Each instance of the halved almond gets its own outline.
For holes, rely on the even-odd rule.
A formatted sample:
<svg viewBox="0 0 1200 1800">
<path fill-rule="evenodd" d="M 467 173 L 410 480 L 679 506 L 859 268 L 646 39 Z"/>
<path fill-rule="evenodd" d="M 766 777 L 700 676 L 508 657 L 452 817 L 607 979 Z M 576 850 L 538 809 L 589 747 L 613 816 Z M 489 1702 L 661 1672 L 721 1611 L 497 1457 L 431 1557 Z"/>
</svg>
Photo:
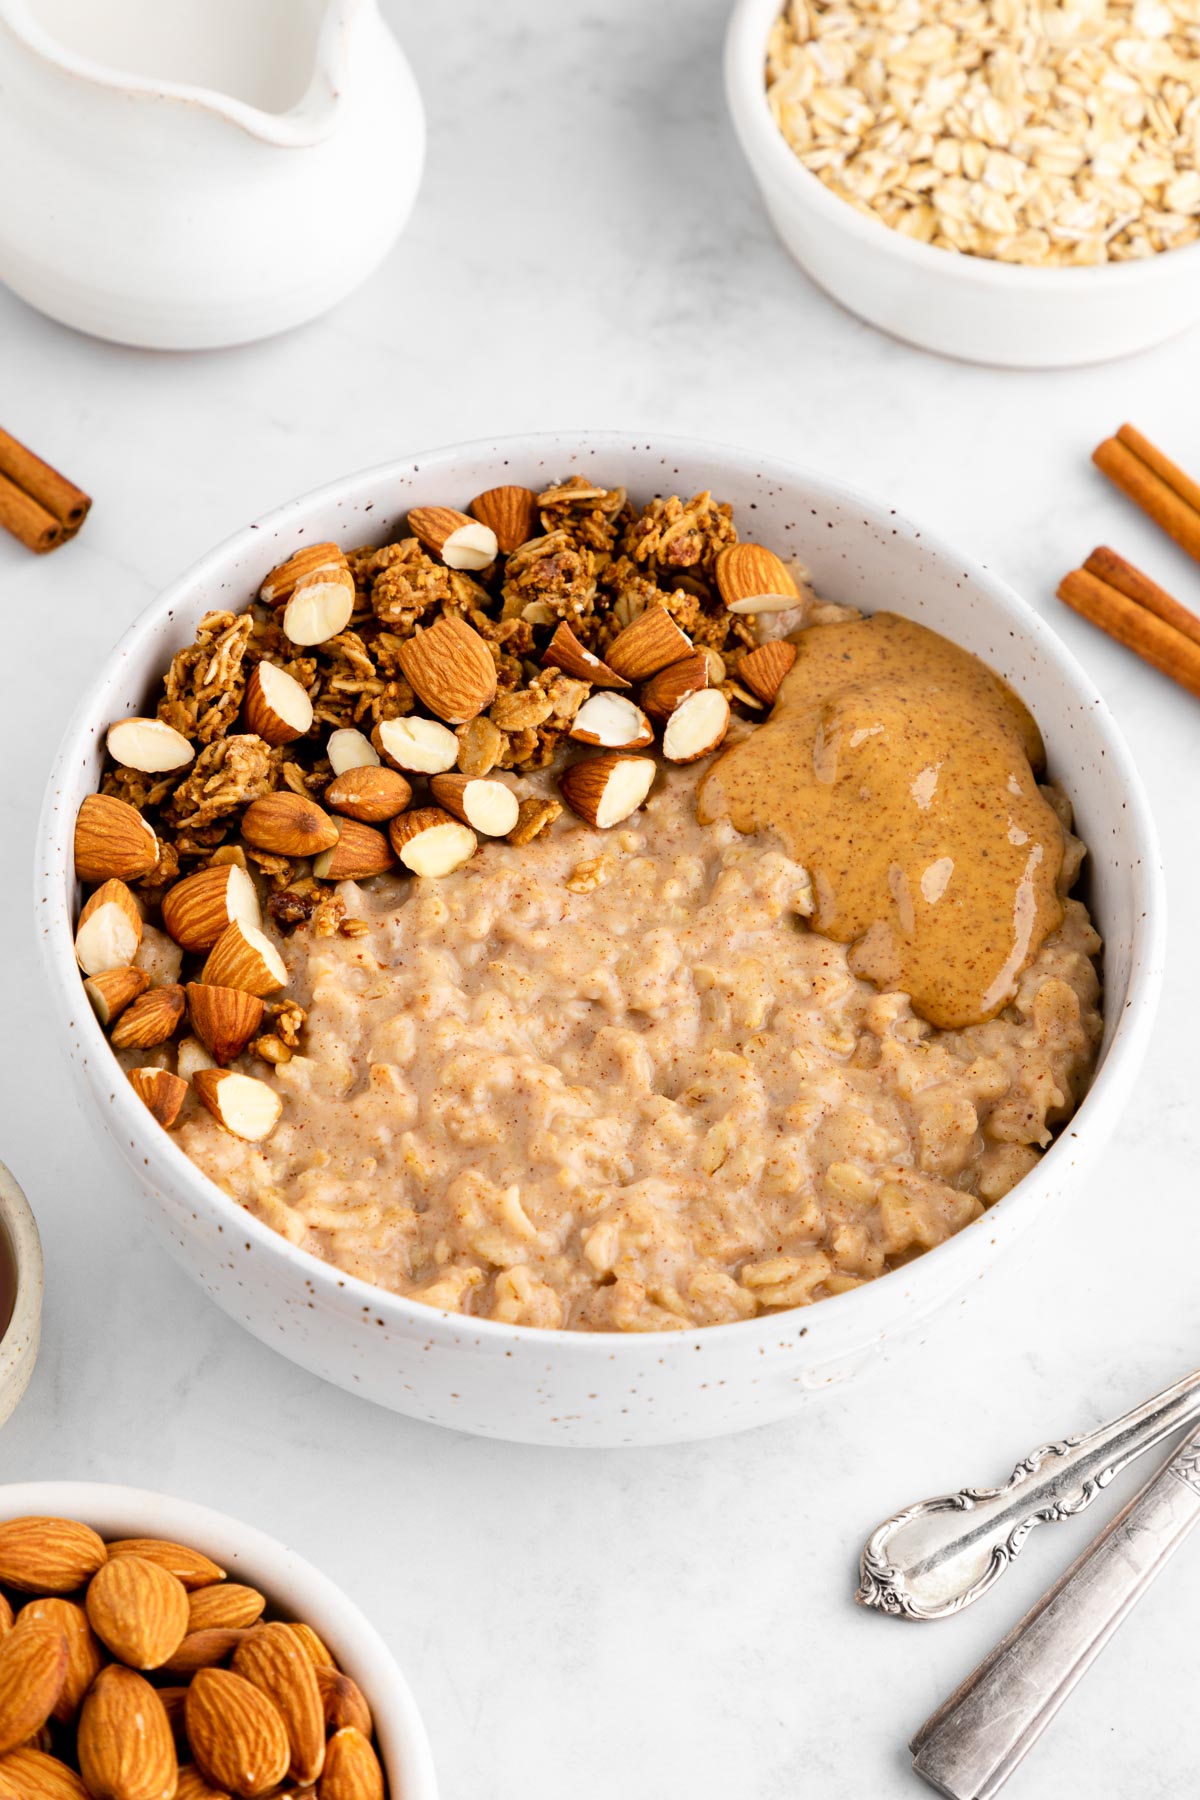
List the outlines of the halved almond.
<svg viewBox="0 0 1200 1800">
<path fill-rule="evenodd" d="M 106 739 L 107 750 L 115 763 L 145 773 L 161 773 L 184 767 L 195 758 L 194 748 L 184 735 L 161 719 L 136 717 L 122 720 L 110 726 Z"/>
<path fill-rule="evenodd" d="M 233 862 L 210 865 L 174 884 L 165 894 L 162 901 L 162 922 L 170 937 L 186 951 L 200 952 L 209 950 L 232 921 L 239 919 L 257 928 L 261 926 L 261 912 L 254 882 L 244 868 Z"/>
<path fill-rule="evenodd" d="M 697 760 L 715 750 L 724 739 L 730 722 L 729 703 L 721 689 L 704 689 L 693 694 L 682 702 L 672 714 L 665 728 L 662 743 L 662 754 L 673 763 L 688 763 Z"/>
<path fill-rule="evenodd" d="M 474 778 L 458 773 L 444 773 L 433 776 L 430 781 L 430 788 L 435 800 L 455 817 L 482 835 L 495 837 L 508 835 L 517 822 L 519 807 L 517 796 L 508 785 L 498 779 Z"/>
<path fill-rule="evenodd" d="M 664 724 L 682 701 L 709 685 L 709 669 L 707 656 L 701 649 L 658 672 L 642 688 L 640 698 L 645 711 L 659 724 Z"/>
<path fill-rule="evenodd" d="M 354 580 L 347 567 L 322 569 L 301 579 L 296 585 L 284 610 L 281 623 L 284 633 L 292 643 L 304 647 L 322 644 L 346 629 L 353 613 L 356 595 Z"/>
<path fill-rule="evenodd" d="M 440 877 L 448 874 L 469 860 L 478 847 L 474 831 L 438 806 L 407 812 L 392 820 L 388 828 L 391 842 L 402 864 L 414 874 L 429 877 Z"/>
<path fill-rule="evenodd" d="M 271 746 L 281 746 L 303 737 L 312 727 L 313 709 L 308 693 L 295 678 L 274 664 L 264 661 L 255 666 L 246 687 L 243 704 L 245 730 L 258 736 Z"/>
<path fill-rule="evenodd" d="M 193 1030 L 218 1064 L 226 1064 L 240 1054 L 257 1032 L 264 1013 L 263 999 L 245 990 L 207 983 L 187 983 L 187 1006 Z"/>
<path fill-rule="evenodd" d="M 409 511 L 407 524 L 424 548 L 439 556 L 450 568 L 467 571 L 482 570 L 494 561 L 498 551 L 497 533 L 489 526 L 454 509 L 445 507 L 420 507 Z"/>
<path fill-rule="evenodd" d="M 426 630 L 418 630 L 415 635 L 400 645 L 397 657 L 404 675 L 422 703 L 439 718 L 453 724 L 463 723 L 481 714 L 496 699 L 498 670 L 486 642 L 473 628 L 454 615 L 443 614 Z"/>
<path fill-rule="evenodd" d="M 123 881 L 111 878 L 97 888 L 81 910 L 75 938 L 76 957 L 86 975 L 93 975 L 132 965 L 142 938 L 142 917 L 133 894 Z"/>
<path fill-rule="evenodd" d="M 645 801 L 653 782 L 657 766 L 652 759 L 636 757 L 610 752 L 575 763 L 565 772 L 560 781 L 560 790 L 571 809 L 588 823 L 603 829 L 613 826 L 632 814 Z"/>
<path fill-rule="evenodd" d="M 575 715 L 569 735 L 575 741 L 607 748 L 635 749 L 653 742 L 653 730 L 645 712 L 624 694 L 601 691 L 590 696 Z"/>
<path fill-rule="evenodd" d="M 106 1028 L 115 1021 L 126 1007 L 150 986 L 150 977 L 144 970 L 133 967 L 107 969 L 85 979 L 84 987 L 101 1027 Z"/>
<path fill-rule="evenodd" d="M 176 983 L 151 988 L 126 1009 L 111 1033 L 110 1040 L 116 1049 L 151 1049 L 165 1042 L 172 1036 L 182 1020 L 185 1008 L 184 989 Z"/>
<path fill-rule="evenodd" d="M 266 1082 L 226 1069 L 200 1070 L 193 1078 L 192 1084 L 201 1102 L 222 1127 L 236 1137 L 253 1142 L 264 1139 L 275 1126 L 282 1111 L 282 1102 L 278 1094 Z"/>
<path fill-rule="evenodd" d="M 299 581 L 325 570 L 342 570 L 347 568 L 346 558 L 340 547 L 331 541 L 324 541 L 302 548 L 269 573 L 262 583 L 259 591 L 262 599 L 270 605 L 281 605 L 289 599 Z"/>
<path fill-rule="evenodd" d="M 335 776 L 339 776 L 349 770 L 359 767 L 377 766 L 381 758 L 364 733 L 353 727 L 342 727 L 333 731 L 327 740 L 326 753 Z"/>
<path fill-rule="evenodd" d="M 773 703 L 784 678 L 794 664 L 797 653 L 796 646 L 784 640 L 775 640 L 760 645 L 742 658 L 737 667 L 738 678 L 767 706 Z"/>
<path fill-rule="evenodd" d="M 590 681 L 594 687 L 602 689 L 626 689 L 632 684 L 582 644 L 569 624 L 564 621 L 559 623 L 541 659 L 543 666 L 558 668 L 571 677 Z"/>
<path fill-rule="evenodd" d="M 332 847 L 337 842 L 338 826 L 313 799 L 285 787 L 250 802 L 241 820 L 241 835 L 245 842 L 256 848 L 275 854 L 292 857 L 312 856 Z"/>
<path fill-rule="evenodd" d="M 649 607 L 620 632 L 607 650 L 607 661 L 610 668 L 631 682 L 643 681 L 688 654 L 692 648 L 692 641 L 679 627 L 663 607 L 656 605 Z"/>
<path fill-rule="evenodd" d="M 507 556 L 536 533 L 538 524 L 538 498 L 527 488 L 512 483 L 488 489 L 470 501 L 469 511 L 479 522 L 492 530 L 500 552 Z"/>
<path fill-rule="evenodd" d="M 782 611 L 797 605 L 802 598 L 794 577 L 777 555 L 765 547 L 750 543 L 737 543 L 726 547 L 717 555 L 715 573 L 719 593 L 729 612 L 741 615 Z"/>
<path fill-rule="evenodd" d="M 286 985 L 288 978 L 286 966 L 275 944 L 260 930 L 241 920 L 234 920 L 214 945 L 203 968 L 201 981 L 205 984 L 236 988 L 261 997 Z"/>
<path fill-rule="evenodd" d="M 386 822 L 405 809 L 412 798 L 412 787 L 397 771 L 379 766 L 377 760 L 375 764 L 352 767 L 336 777 L 325 790 L 323 797 L 325 804 L 338 814 L 368 824 Z"/>
<path fill-rule="evenodd" d="M 431 774 L 452 769 L 458 757 L 459 742 L 455 734 L 444 725 L 425 718 L 410 716 L 381 722 L 376 728 L 378 748 L 389 764 L 403 771 Z"/>
<path fill-rule="evenodd" d="M 159 855 L 158 839 L 152 827 L 135 808 L 113 796 L 92 793 L 84 799 L 77 816 L 74 835 L 74 860 L 76 877 L 85 882 L 102 882 L 113 878 L 128 881 L 147 875 L 157 866 Z"/>
<path fill-rule="evenodd" d="M 384 873 L 394 868 L 395 860 L 387 835 L 369 825 L 347 816 L 340 821 L 338 842 L 313 860 L 313 874 L 320 878 L 336 882 L 346 880 L 364 880 Z"/>
</svg>

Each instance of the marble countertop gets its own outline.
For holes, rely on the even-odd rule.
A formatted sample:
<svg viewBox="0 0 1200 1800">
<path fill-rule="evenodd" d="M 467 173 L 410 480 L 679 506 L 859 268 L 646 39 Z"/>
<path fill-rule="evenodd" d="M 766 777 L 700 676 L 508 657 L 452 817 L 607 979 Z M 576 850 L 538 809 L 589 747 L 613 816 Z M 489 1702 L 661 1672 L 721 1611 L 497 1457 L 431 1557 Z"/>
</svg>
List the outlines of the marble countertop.
<svg viewBox="0 0 1200 1800">
<path fill-rule="evenodd" d="M 1088 1527 L 1043 1531 L 988 1604 L 941 1628 L 907 1628 L 851 1606 L 857 1545 L 882 1513 L 917 1495 L 998 1478 L 1035 1443 L 1100 1420 L 1187 1370 L 1200 1353 L 1200 1286 L 1195 1282 L 1198 974 L 1190 940 L 1200 878 L 1194 773 L 1200 766 L 1200 706 L 1058 605 L 1055 581 L 1105 541 L 1199 604 L 1200 575 L 1090 467 L 1090 448 L 1126 417 L 1195 469 L 1200 332 L 1118 366 L 1028 376 L 955 365 L 890 342 L 840 311 L 805 281 L 778 246 L 732 140 L 718 90 L 723 0 L 393 3 L 387 11 L 412 56 L 431 116 L 428 175 L 411 227 L 374 281 L 325 321 L 274 342 L 202 357 L 142 354 L 74 336 L 0 292 L 0 406 L 4 422 L 93 491 L 96 506 L 82 537 L 45 560 L 0 541 L 6 702 L 0 715 L 3 1155 L 29 1192 L 48 1259 L 44 1349 L 28 1397 L 0 1439 L 2 1479 L 80 1476 L 157 1486 L 241 1514 L 295 1543 L 361 1600 L 401 1657 L 429 1725 L 447 1800 L 650 1800 L 687 1793 L 694 1800 L 896 1800 L 922 1790 L 907 1769 L 906 1737 L 1082 1545 Z M 656 1451 L 565 1453 L 470 1440 L 388 1415 L 312 1379 L 241 1332 L 137 1229 L 117 1175 L 95 1156 L 50 1025 L 31 939 L 28 868 L 43 777 L 70 707 L 117 635 L 170 577 L 251 516 L 343 470 L 457 438 L 571 423 L 707 435 L 793 458 L 888 497 L 999 571 L 1054 623 L 1110 699 L 1150 790 L 1166 847 L 1173 921 L 1168 981 L 1152 1055 L 1095 1184 L 1044 1222 L 1032 1260 L 1004 1269 L 913 1352 L 797 1420 L 724 1441 Z M 1200 1602 L 1200 1543 L 1184 1550 L 1114 1641 L 1010 1787 L 1020 1795 L 1174 1796 L 1190 1792 L 1200 1755 L 1192 1622 Z"/>
</svg>

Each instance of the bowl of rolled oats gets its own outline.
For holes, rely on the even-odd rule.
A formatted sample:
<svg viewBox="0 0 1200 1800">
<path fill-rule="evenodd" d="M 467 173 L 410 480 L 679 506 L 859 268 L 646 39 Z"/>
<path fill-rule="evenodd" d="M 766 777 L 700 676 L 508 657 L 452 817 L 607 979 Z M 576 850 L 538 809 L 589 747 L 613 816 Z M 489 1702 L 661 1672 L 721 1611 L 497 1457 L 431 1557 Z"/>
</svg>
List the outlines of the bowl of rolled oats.
<svg viewBox="0 0 1200 1800">
<path fill-rule="evenodd" d="M 1200 319 L 1200 21 L 1190 0 L 1067 0 L 1059 6 L 1024 0 L 871 0 L 739 0 L 726 41 L 726 90 L 735 129 L 779 237 L 812 279 L 848 309 L 902 340 L 968 360 L 1012 366 L 1066 366 L 1125 355 L 1174 335 Z"/>
<path fill-rule="evenodd" d="M 537 436 L 438 451 L 347 478 L 256 521 L 175 581 L 123 638 L 68 732 L 46 796 L 38 868 L 39 935 L 75 1086 L 123 1163 L 147 1222 L 216 1301 L 257 1336 L 310 1370 L 397 1411 L 480 1434 L 567 1445 L 650 1443 L 708 1435 L 783 1416 L 920 1330 L 1034 1226 L 1105 1140 L 1147 1042 L 1161 962 L 1162 905 L 1155 838 L 1134 769 L 1102 702 L 1045 625 L 994 577 L 881 503 L 745 451 L 588 433 Z M 829 783 L 833 742 L 845 742 L 845 781 Z"/>
</svg>

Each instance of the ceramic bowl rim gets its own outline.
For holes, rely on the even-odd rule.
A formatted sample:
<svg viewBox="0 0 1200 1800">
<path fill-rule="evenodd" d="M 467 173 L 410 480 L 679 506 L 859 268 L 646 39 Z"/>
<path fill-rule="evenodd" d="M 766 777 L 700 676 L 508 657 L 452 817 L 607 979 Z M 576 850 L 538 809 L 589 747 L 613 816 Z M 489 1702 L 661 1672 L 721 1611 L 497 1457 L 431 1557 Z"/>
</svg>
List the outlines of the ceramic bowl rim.
<svg viewBox="0 0 1200 1800">
<path fill-rule="evenodd" d="M 44 1287 L 43 1257 L 40 1236 L 34 1215 L 27 1198 L 12 1172 L 0 1162 L 0 1231 L 4 1231 L 12 1251 L 16 1288 L 12 1317 L 0 1335 L 0 1396 L 31 1352 L 36 1353 Z"/>
<path fill-rule="evenodd" d="M 112 1052 L 90 1008 L 80 1002 L 72 920 L 61 900 L 71 836 L 58 816 L 57 793 L 72 785 L 73 770 L 90 753 L 106 688 L 120 662 L 203 582 L 219 592 L 221 574 L 242 552 L 302 523 L 312 510 L 438 465 L 452 478 L 457 464 L 488 460 L 501 469 L 506 457 L 548 454 L 567 443 L 616 461 L 645 445 L 669 460 L 693 458 L 711 465 L 716 487 L 723 470 L 743 469 L 783 484 L 800 484 L 834 504 L 887 523 L 888 531 L 919 541 L 926 554 L 952 563 L 1006 613 L 1015 629 L 1056 670 L 1073 698 L 1090 709 L 1104 735 L 1109 769 L 1124 798 L 1138 844 L 1144 896 L 1133 944 L 1143 952 L 1131 971 L 1129 993 L 1094 1081 L 1075 1120 L 1105 1136 L 1104 1108 L 1118 1104 L 1140 1065 L 1152 1028 L 1161 982 L 1165 927 L 1164 879 L 1153 818 L 1131 754 L 1101 694 L 1047 622 L 1002 579 L 896 508 L 803 466 L 735 446 L 678 436 L 588 430 L 524 433 L 458 443 L 395 458 L 340 477 L 277 506 L 206 552 L 143 609 L 105 659 L 70 721 L 51 768 L 36 838 L 35 897 L 43 962 L 62 1021 L 80 1026 L 98 1060 Z M 483 1344 L 531 1346 L 596 1361 L 639 1356 L 642 1334 L 543 1329 L 443 1311 L 372 1285 L 293 1245 L 223 1192 L 150 1118 L 127 1081 L 115 1082 L 110 1115 L 151 1166 L 164 1163 L 193 1205 L 296 1272 L 298 1289 L 306 1281 L 333 1300 L 339 1293 L 389 1326 L 415 1327 L 430 1340 L 457 1341 L 464 1334 Z M 913 1290 L 944 1285 L 934 1277 L 954 1258 L 979 1273 L 985 1266 L 986 1232 L 976 1240 L 973 1225 L 899 1270 L 819 1304 L 823 1315 L 858 1319 L 862 1335 L 885 1331 L 896 1313 L 890 1285 L 904 1275 Z M 661 1334 L 660 1356 L 674 1358 L 702 1346 L 715 1350 L 733 1333 L 740 1344 L 778 1339 L 782 1314 Z M 988 1211 L 987 1218 L 1017 1230 L 1037 1206 L 1047 1175 L 1069 1151 L 1065 1138 L 1083 1133 L 1061 1133 L 1037 1167 Z M 76 1065 L 71 1080 L 83 1083 L 83 1071 Z"/>
<path fill-rule="evenodd" d="M 1041 268 L 953 252 L 913 240 L 840 198 L 800 162 L 784 138 L 771 113 L 763 77 L 768 33 L 785 0 L 737 0 L 726 27 L 724 65 L 726 97 L 737 137 L 755 175 L 785 186 L 796 202 L 814 212 L 824 224 L 854 238 L 866 249 L 892 258 L 924 274 L 969 287 L 989 287 L 1012 296 L 1025 294 L 1043 297 L 1056 290 L 1061 296 L 1080 300 L 1102 289 L 1133 291 L 1163 278 L 1165 273 L 1200 275 L 1200 240 L 1141 259 L 1070 268 Z"/>
<path fill-rule="evenodd" d="M 301 1589 L 307 1621 L 323 1637 L 352 1640 L 354 1648 L 342 1665 L 365 1689 L 375 1714 L 381 1756 L 395 1800 L 438 1800 L 438 1787 L 431 1746 L 421 1714 L 398 1660 L 379 1631 L 354 1600 L 324 1571 L 274 1536 L 223 1511 L 173 1494 L 123 1484 L 67 1479 L 0 1483 L 0 1521 L 28 1515 L 77 1518 L 91 1525 L 103 1535 L 154 1535 L 190 1544 L 220 1558 L 232 1556 L 228 1545 L 236 1545 L 240 1575 L 256 1571 L 269 1597 L 286 1587 Z M 140 1531 L 121 1524 L 141 1520 Z"/>
</svg>

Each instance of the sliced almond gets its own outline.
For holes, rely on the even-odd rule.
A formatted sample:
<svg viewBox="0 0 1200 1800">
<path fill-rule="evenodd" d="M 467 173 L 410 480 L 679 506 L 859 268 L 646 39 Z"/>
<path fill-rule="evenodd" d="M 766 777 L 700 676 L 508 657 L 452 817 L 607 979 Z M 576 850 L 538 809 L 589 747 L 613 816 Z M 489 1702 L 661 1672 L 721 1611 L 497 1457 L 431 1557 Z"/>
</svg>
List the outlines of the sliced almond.
<svg viewBox="0 0 1200 1800">
<path fill-rule="evenodd" d="M 243 716 L 246 731 L 258 736 L 271 746 L 286 745 L 306 735 L 313 723 L 313 708 L 308 693 L 294 677 L 272 663 L 263 661 L 256 665 L 247 684 L 243 704 Z"/>
<path fill-rule="evenodd" d="M 742 658 L 737 667 L 738 676 L 757 698 L 769 706 L 773 703 L 784 678 L 794 664 L 797 653 L 796 646 L 784 640 L 774 640 L 760 645 Z"/>
<path fill-rule="evenodd" d="M 231 922 L 240 920 L 257 928 L 261 926 L 261 912 L 254 883 L 245 869 L 232 862 L 206 867 L 176 883 L 167 891 L 162 900 L 162 922 L 170 937 L 185 950 L 199 953 L 210 949 Z"/>
<path fill-rule="evenodd" d="M 194 1075 L 192 1084 L 201 1102 L 222 1127 L 236 1137 L 253 1142 L 266 1138 L 277 1123 L 282 1110 L 281 1098 L 266 1082 L 225 1069 L 201 1070 Z"/>
<path fill-rule="evenodd" d="M 251 802 L 241 819 L 241 835 L 245 842 L 258 849 L 282 856 L 308 857 L 332 847 L 337 842 L 338 827 L 325 811 L 308 796 L 283 788 Z"/>
<path fill-rule="evenodd" d="M 391 842 L 402 864 L 417 876 L 435 877 L 447 875 L 469 860 L 478 847 L 474 831 L 439 807 L 429 807 L 407 812 L 392 820 L 389 826 Z"/>
<path fill-rule="evenodd" d="M 108 1541 L 107 1552 L 110 1559 L 124 1555 L 134 1555 L 156 1563 L 175 1576 L 188 1591 L 226 1579 L 226 1571 L 203 1553 L 193 1547 L 170 1540 L 153 1537 L 139 1537 Z"/>
<path fill-rule="evenodd" d="M 77 816 L 74 835 L 74 860 L 76 877 L 86 883 L 103 882 L 114 878 L 126 881 L 138 879 L 148 874 L 157 866 L 159 855 L 158 839 L 152 827 L 135 808 L 113 796 L 93 794 L 85 798 Z"/>
<path fill-rule="evenodd" d="M 715 750 L 724 739 L 730 722 L 729 703 L 721 689 L 706 689 L 693 694 L 682 702 L 672 714 L 665 728 L 662 743 L 662 754 L 673 763 L 688 763 L 697 760 Z"/>
<path fill-rule="evenodd" d="M 386 834 L 347 815 L 341 822 L 337 844 L 313 859 L 313 874 L 320 878 L 336 882 L 346 880 L 364 880 L 387 872 L 395 866 L 395 858 Z M 392 773 L 380 770 L 371 773 Z"/>
<path fill-rule="evenodd" d="M 106 1028 L 115 1021 L 126 1007 L 150 986 L 150 977 L 144 970 L 132 967 L 107 969 L 86 979 L 84 986 L 100 1025 Z"/>
<path fill-rule="evenodd" d="M 63 1631 L 68 1643 L 67 1673 L 51 1716 L 66 1725 L 73 1721 L 84 1696 L 105 1661 L 82 1606 L 66 1599 L 51 1596 L 32 1599 L 21 1608 L 17 1623 L 22 1630 L 37 1621 L 55 1625 Z"/>
<path fill-rule="evenodd" d="M 612 692 L 599 692 L 590 696 L 575 715 L 569 735 L 574 741 L 609 748 L 636 749 L 653 742 L 653 729 L 644 711 L 625 695 Z"/>
<path fill-rule="evenodd" d="M 527 488 L 512 483 L 492 488 L 478 495 L 470 502 L 469 511 L 479 522 L 492 529 L 499 551 L 506 555 L 510 554 L 536 533 L 538 526 L 538 505 L 536 496 Z"/>
<path fill-rule="evenodd" d="M 688 654 L 693 644 L 662 606 L 655 605 L 648 608 L 623 629 L 608 648 L 607 661 L 611 669 L 631 682 L 643 681 Z"/>
<path fill-rule="evenodd" d="M 235 1651 L 231 1670 L 269 1697 L 283 1721 L 290 1747 L 289 1777 L 300 1785 L 315 1782 L 322 1770 L 325 1753 L 325 1715 L 316 1672 L 300 1644 L 283 1623 L 269 1623 L 252 1632 Z"/>
<path fill-rule="evenodd" d="M 143 1676 L 116 1663 L 101 1670 L 82 1705 L 77 1743 L 78 1761 L 88 1792 L 98 1800 L 163 1800 L 175 1793 L 177 1781 L 177 1755 L 166 1711 L 156 1691 Z"/>
<path fill-rule="evenodd" d="M 497 696 L 497 669 L 486 641 L 460 618 L 445 613 L 426 630 L 419 630 L 396 651 L 403 673 L 420 700 L 439 718 L 453 724 L 464 723 L 482 713 Z"/>
<path fill-rule="evenodd" d="M 488 567 L 495 559 L 498 552 L 497 534 L 489 525 L 451 508 L 441 507 L 419 507 L 408 512 L 408 526 L 424 547 L 441 558 L 449 568 L 466 571 L 477 571 Z"/>
<path fill-rule="evenodd" d="M 264 1011 L 263 999 L 245 990 L 205 983 L 189 983 L 186 990 L 188 1010 L 193 1030 L 219 1066 L 227 1064 L 242 1052 L 259 1029 Z"/>
<path fill-rule="evenodd" d="M 729 612 L 741 615 L 782 611 L 799 604 L 801 594 L 794 577 L 776 554 L 765 547 L 749 543 L 737 543 L 726 547 L 716 556 L 715 575 L 720 596 Z"/>
<path fill-rule="evenodd" d="M 363 732 L 353 727 L 343 727 L 332 732 L 327 740 L 326 753 L 335 776 L 339 776 L 351 769 L 378 765 L 380 760 L 378 753 Z"/>
<path fill-rule="evenodd" d="M 210 1629 L 248 1629 L 258 1622 L 266 1606 L 265 1596 L 255 1588 L 242 1583 L 223 1582 L 194 1590 L 189 1597 L 189 1630 L 193 1632 Z"/>
<path fill-rule="evenodd" d="M 663 725 L 680 704 L 692 694 L 705 688 L 709 682 L 708 659 L 703 651 L 696 651 L 658 672 L 642 688 L 640 697 L 644 709 L 655 722 Z"/>
<path fill-rule="evenodd" d="M 187 1080 L 165 1069 L 154 1067 L 144 1067 L 130 1071 L 129 1080 L 134 1089 L 158 1123 L 165 1129 L 170 1129 L 177 1119 L 187 1092 Z"/>
<path fill-rule="evenodd" d="M 320 570 L 298 582 L 284 610 L 281 623 L 284 633 L 292 643 L 304 647 L 325 643 L 345 630 L 353 614 L 356 595 L 354 580 L 348 568 Z"/>
<path fill-rule="evenodd" d="M 564 621 L 559 623 L 541 659 L 543 666 L 555 667 L 572 677 L 590 681 L 594 687 L 602 689 L 627 689 L 631 684 L 581 643 L 569 624 Z"/>
<path fill-rule="evenodd" d="M 380 751 L 390 764 L 403 771 L 430 774 L 446 771 L 453 768 L 458 756 L 459 744 L 457 737 L 446 726 L 425 718 L 410 716 L 381 722 L 376 728 Z"/>
<path fill-rule="evenodd" d="M 286 966 L 276 946 L 262 931 L 240 920 L 235 920 L 226 929 L 210 953 L 201 975 L 202 983 L 241 989 L 252 994 L 264 996 L 286 985 L 288 977 Z"/>
<path fill-rule="evenodd" d="M 75 939 L 76 956 L 85 974 L 94 975 L 131 965 L 135 959 L 142 936 L 142 917 L 133 894 L 122 880 L 109 879 L 96 889 L 81 911 Z"/>
<path fill-rule="evenodd" d="M 458 773 L 445 773 L 432 776 L 429 786 L 435 800 L 451 814 L 480 834 L 493 837 L 505 836 L 516 825 L 520 804 L 514 791 L 499 779 L 474 778 Z"/>
<path fill-rule="evenodd" d="M 565 772 L 560 781 L 560 790 L 571 809 L 588 823 L 604 829 L 620 822 L 632 814 L 645 800 L 653 783 L 656 767 L 653 759 L 634 757 L 611 752 L 575 763 Z"/>
<path fill-rule="evenodd" d="M 336 776 L 325 790 L 323 797 L 325 804 L 338 814 L 365 824 L 385 823 L 406 808 L 412 797 L 412 787 L 397 771 L 379 766 L 376 758 L 376 764 L 355 766 Z"/>
<path fill-rule="evenodd" d="M 232 1671 L 209 1668 L 198 1671 L 191 1684 L 185 1705 L 186 1734 L 197 1764 L 210 1783 L 250 1800 L 255 1800 L 280 1784 L 287 1772 L 291 1754 L 285 1725 L 275 1705 L 265 1694 Z"/>
<path fill-rule="evenodd" d="M 115 1048 L 143 1050 L 154 1048 L 171 1039 L 183 1018 L 186 1003 L 183 988 L 177 984 L 153 987 L 130 1005 L 124 1012 L 111 1033 L 110 1040 Z"/>
<path fill-rule="evenodd" d="M 364 1734 L 352 1726 L 340 1729 L 331 1736 L 326 1747 L 325 1768 L 321 1783 L 321 1800 L 384 1800 L 385 1788 L 383 1773 L 374 1749 Z"/>
<path fill-rule="evenodd" d="M 115 723 L 109 728 L 106 739 L 107 750 L 115 763 L 145 773 L 162 773 L 184 767 L 194 759 L 195 750 L 186 737 L 167 723 L 157 718 L 130 718 Z"/>
<path fill-rule="evenodd" d="M 96 1635 L 116 1659 L 134 1669 L 147 1670 L 159 1668 L 177 1650 L 188 1630 L 188 1594 L 176 1577 L 155 1563 L 133 1555 L 109 1559 L 89 1583 L 85 1602 L 88 1621 Z"/>
<path fill-rule="evenodd" d="M 347 566 L 345 555 L 339 546 L 330 540 L 301 548 L 283 563 L 269 573 L 260 586 L 260 597 L 270 605 L 283 605 L 291 596 L 298 582 L 319 572 L 345 570 Z"/>
</svg>

